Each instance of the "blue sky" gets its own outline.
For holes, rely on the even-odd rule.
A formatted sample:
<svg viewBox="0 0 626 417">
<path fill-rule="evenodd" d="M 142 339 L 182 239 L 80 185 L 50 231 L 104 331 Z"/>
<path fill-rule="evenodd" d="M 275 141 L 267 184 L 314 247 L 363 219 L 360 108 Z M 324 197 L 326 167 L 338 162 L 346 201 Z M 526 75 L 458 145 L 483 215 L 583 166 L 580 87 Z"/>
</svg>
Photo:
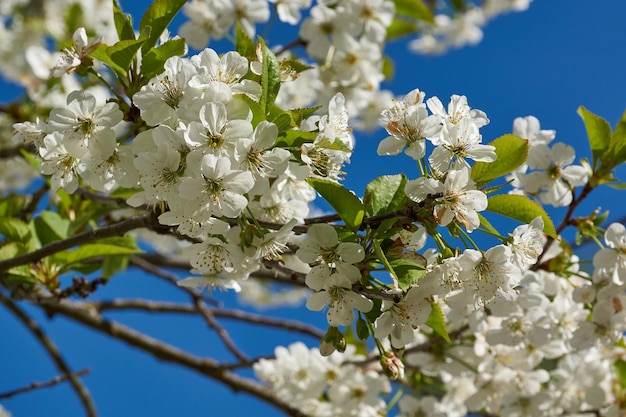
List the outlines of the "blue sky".
<svg viewBox="0 0 626 417">
<path fill-rule="evenodd" d="M 604 117 L 614 126 L 626 107 L 626 28 L 623 17 L 626 13 L 626 1 L 606 0 L 601 2 L 536 0 L 527 12 L 510 14 L 488 23 L 483 41 L 477 46 L 452 51 L 443 56 L 423 57 L 407 53 L 406 43 L 400 42 L 389 45 L 387 51 L 395 60 L 397 74 L 387 86 L 400 95 L 418 87 L 429 96 L 436 95 L 446 104 L 451 94 L 466 94 L 471 106 L 485 111 L 492 122 L 481 131 L 486 142 L 511 131 L 513 118 L 532 114 L 540 119 L 543 128 L 557 130 L 556 139 L 576 147 L 579 157 L 589 156 L 584 127 L 576 111 L 579 104 Z M 183 369 L 160 362 L 120 343 L 82 329 L 60 318 L 49 321 L 40 314 L 35 314 L 76 371 L 87 367 L 92 371 L 84 380 L 91 392 L 102 416 L 224 416 L 241 417 L 253 415 L 267 416 L 282 415 L 263 403 L 237 394 Z M 0 392 L 55 377 L 58 372 L 38 344 L 25 329 L 0 306 Z M 197 354 L 220 352 L 221 345 L 201 321 L 170 316 L 156 320 L 145 314 L 122 313 L 110 316 Z M 378 131 L 372 134 L 359 134 L 345 184 L 361 195 L 367 182 L 380 175 L 404 172 L 411 178 L 418 176 L 414 164 L 405 156 L 381 158 L 376 156 L 376 149 L 385 132 Z M 19 396 L 1 403 L 16 417 L 82 416 L 81 406 L 67 383 Z M 123 276 L 117 277 L 98 293 L 103 298 L 122 296 L 186 301 L 184 295 L 133 270 Z M 245 349 L 250 347 L 252 354 L 270 354 L 274 345 L 291 341 L 288 335 L 247 327 L 237 327 L 232 337 Z M 624 214 L 621 195 L 609 188 L 596 191 L 578 212 L 582 215 L 599 206 L 611 210 L 610 219 L 617 219 Z M 305 311 L 273 310 L 269 314 L 295 316 L 322 326 L 324 321 L 322 314 Z M 149 2 L 121 0 L 122 7 L 127 11 L 140 10 Z M 214 294 L 228 306 L 233 306 L 233 296 Z M 555 219 L 565 211 L 555 210 Z M 317 341 L 305 339 L 312 346 Z"/>
</svg>

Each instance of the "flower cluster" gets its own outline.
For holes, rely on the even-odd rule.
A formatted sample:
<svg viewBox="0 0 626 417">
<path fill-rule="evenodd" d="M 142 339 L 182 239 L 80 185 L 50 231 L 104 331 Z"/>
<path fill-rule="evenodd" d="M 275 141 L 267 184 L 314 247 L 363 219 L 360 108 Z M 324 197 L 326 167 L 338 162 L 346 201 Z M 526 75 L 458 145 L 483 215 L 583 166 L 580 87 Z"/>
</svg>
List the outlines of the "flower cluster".
<svg viewBox="0 0 626 417">
<path fill-rule="evenodd" d="M 297 342 L 286 348 L 277 346 L 274 359 L 262 359 L 253 366 L 257 377 L 270 384 L 276 395 L 287 403 L 293 404 L 308 416 L 317 417 L 336 415 L 361 417 L 362 416 L 376 416 L 385 411 L 386 403 L 380 396 L 392 390 L 387 379 L 374 370 L 366 370 L 352 363 L 365 358 L 347 350 L 344 354 L 335 353 L 326 357 L 321 356 L 317 349 L 307 348 L 302 342 Z M 327 397 L 327 402 L 321 399 Z"/>
</svg>

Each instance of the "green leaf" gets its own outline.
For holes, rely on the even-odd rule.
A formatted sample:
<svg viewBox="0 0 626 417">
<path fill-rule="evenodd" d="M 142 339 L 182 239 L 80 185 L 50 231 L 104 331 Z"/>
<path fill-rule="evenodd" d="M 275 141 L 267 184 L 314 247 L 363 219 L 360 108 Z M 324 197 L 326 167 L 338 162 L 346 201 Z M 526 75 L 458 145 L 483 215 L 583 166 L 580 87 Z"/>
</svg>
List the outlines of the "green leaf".
<svg viewBox="0 0 626 417">
<path fill-rule="evenodd" d="M 580 106 L 577 111 L 577 112 L 584 122 L 592 154 L 594 167 L 596 166 L 597 162 L 608 147 L 611 139 L 611 126 L 605 119 L 589 111 L 585 107 Z"/>
<path fill-rule="evenodd" d="M 32 220 L 32 226 L 41 245 L 46 245 L 53 242 L 65 239 L 69 236 L 71 221 L 61 217 L 58 213 L 50 211 L 42 211 L 40 216 Z"/>
<path fill-rule="evenodd" d="M 80 27 L 84 26 L 83 11 L 82 6 L 78 3 L 74 3 L 67 8 L 65 15 L 65 20 L 67 33 L 73 33 Z"/>
<path fill-rule="evenodd" d="M 117 66 L 122 69 L 125 74 L 129 70 L 134 58 L 136 54 L 146 40 L 141 38 L 137 40 L 125 40 L 119 41 L 106 49 L 106 53 Z"/>
<path fill-rule="evenodd" d="M 256 45 L 254 41 L 245 33 L 238 22 L 236 24 L 236 35 L 235 50 L 241 55 L 251 61 L 256 60 Z"/>
<path fill-rule="evenodd" d="M 626 361 L 622 360 L 623 359 L 619 359 L 614 362 L 615 371 L 616 371 L 617 380 L 622 388 L 622 389 L 626 389 Z"/>
<path fill-rule="evenodd" d="M 330 205 L 344 221 L 348 227 L 354 230 L 358 229 L 362 222 L 365 213 L 363 204 L 357 196 L 340 184 L 327 180 L 315 178 L 308 178 L 307 181 Z"/>
<path fill-rule="evenodd" d="M 150 49 L 142 58 L 141 69 L 142 77 L 147 81 L 164 71 L 164 65 L 167 60 L 168 59 L 174 56 L 182 56 L 185 52 L 185 41 L 181 38 L 176 39 L 171 39 L 155 48 Z"/>
<path fill-rule="evenodd" d="M 423 0 L 394 0 L 397 15 L 406 16 L 417 20 L 424 21 L 429 23 L 434 24 L 434 18 L 432 10 L 425 4 Z"/>
<path fill-rule="evenodd" d="M 528 224 L 537 216 L 541 216 L 544 222 L 544 227 L 543 232 L 553 238 L 558 239 L 554 225 L 552 221 L 544 209 L 538 204 L 525 196 L 509 194 L 500 194 L 488 198 L 488 205 L 487 210 L 522 222 Z"/>
<path fill-rule="evenodd" d="M 425 324 L 432 329 L 447 342 L 451 343 L 448 333 L 444 315 L 439 305 L 435 302 L 431 302 L 431 312 Z"/>
<path fill-rule="evenodd" d="M 295 130 L 289 130 L 285 132 L 284 131 L 283 135 L 278 137 L 276 142 L 276 146 L 285 147 L 299 147 L 305 143 L 312 143 L 317 136 L 317 132 L 310 132 Z"/>
<path fill-rule="evenodd" d="M 399 286 L 404 290 L 408 290 L 413 285 L 423 278 L 426 273 L 424 266 L 407 259 L 394 259 L 389 261 L 389 264 L 393 270 L 395 275 L 397 278 Z"/>
<path fill-rule="evenodd" d="M 274 109 L 270 113 L 267 120 L 275 124 L 278 128 L 279 133 L 285 132 L 289 130 L 293 127 L 293 120 L 291 116 L 288 112 L 284 112 L 273 105 Z"/>
<path fill-rule="evenodd" d="M 314 113 L 323 106 L 313 106 L 315 107 L 302 108 L 292 109 L 288 111 L 292 118 L 295 126 L 300 126 L 303 120 L 309 117 L 314 114 Z"/>
<path fill-rule="evenodd" d="M 385 80 L 392 80 L 393 76 L 394 76 L 395 70 L 394 62 L 389 57 L 385 55 L 383 58 L 383 64 L 382 73 L 385 78 Z"/>
<path fill-rule="evenodd" d="M 29 242 L 32 236 L 31 231 L 27 223 L 15 218 L 2 217 L 0 220 L 0 235 L 4 235 L 6 242 L 11 241 L 25 243 Z"/>
<path fill-rule="evenodd" d="M 451 2 L 455 10 L 463 12 L 466 8 L 465 0 L 451 0 Z"/>
<path fill-rule="evenodd" d="M 526 161 L 528 153 L 528 140 L 520 138 L 512 134 L 506 134 L 496 139 L 487 145 L 495 146 L 495 152 L 498 158 L 493 162 L 489 163 L 481 162 L 476 162 L 472 169 L 472 178 L 479 186 L 487 183 L 490 181 L 505 175 L 511 172 Z"/>
<path fill-rule="evenodd" d="M 101 276 L 105 278 L 110 278 L 119 271 L 125 270 L 128 266 L 129 262 L 129 255 L 110 255 L 104 257 L 101 270 Z"/>
<path fill-rule="evenodd" d="M 300 73 L 313 68 L 312 66 L 308 65 L 307 65 L 296 59 L 291 58 L 289 59 L 284 59 L 280 61 L 280 67 L 283 68 L 290 68 L 297 73 Z"/>
<path fill-rule="evenodd" d="M 13 194 L 0 199 L 0 217 L 14 217 L 18 215 L 24 208 L 26 204 L 26 197 L 22 195 L 17 194 Z"/>
<path fill-rule="evenodd" d="M 404 192 L 405 187 L 408 179 L 402 174 L 386 176 L 379 177 L 370 182 L 366 187 L 365 193 L 363 199 L 368 215 L 377 215 L 381 213 L 396 211 L 404 208 L 408 200 Z"/>
<path fill-rule="evenodd" d="M 129 247 L 127 238 L 111 238 L 107 239 L 103 239 L 96 243 L 85 244 L 72 251 L 65 251 L 52 255 L 56 262 L 61 263 L 65 263 L 69 265 L 82 262 L 89 259 L 106 256 L 123 255 L 134 255 L 132 254 L 142 253 L 142 251 L 135 247 Z"/>
<path fill-rule="evenodd" d="M 276 57 L 266 45 L 264 41 L 260 37 L 260 46 L 262 49 L 262 69 L 260 82 L 261 84 L 261 95 L 259 103 L 262 111 L 265 116 L 274 103 L 280 87 L 280 66 Z"/>
<path fill-rule="evenodd" d="M 36 279 L 30 274 L 30 265 L 22 265 L 16 267 L 10 268 L 7 272 L 8 279 L 13 282 L 30 284 L 37 283 Z M 28 252 L 28 250 L 24 244 L 19 242 L 11 242 L 7 244 L 0 244 L 0 260 L 5 260 L 10 259 Z"/>
<path fill-rule="evenodd" d="M 99 47 L 89 55 L 93 58 L 98 60 L 108 66 L 119 78 L 123 79 L 127 78 L 127 74 L 125 70 L 114 61 L 110 56 L 106 50 L 110 47 L 105 44 L 101 43 Z"/>
<path fill-rule="evenodd" d="M 612 168 L 626 161 L 626 110 L 622 115 L 622 116 L 615 129 L 615 130 L 611 136 L 609 145 L 606 153 L 609 160 L 606 164 Z M 602 159 L 603 163 L 605 160 L 603 157 Z"/>
<path fill-rule="evenodd" d="M 146 28 L 150 27 L 150 34 L 142 46 L 142 50 L 145 54 L 155 45 L 162 34 L 174 17 L 183 6 L 187 0 L 154 0 L 142 17 L 140 23 L 140 32 L 144 32 Z"/>
<path fill-rule="evenodd" d="M 495 228 L 484 216 L 479 213 L 477 213 L 479 217 L 482 228 L 492 235 L 501 236 L 500 234 Z"/>
<path fill-rule="evenodd" d="M 120 40 L 135 40 L 135 35 L 132 23 L 132 18 L 130 14 L 124 14 L 119 5 L 118 0 L 113 0 L 114 22 L 118 36 Z"/>
<path fill-rule="evenodd" d="M 386 40 L 391 41 L 418 33 L 415 22 L 403 19 L 394 18 L 390 26 L 387 27 Z"/>
</svg>

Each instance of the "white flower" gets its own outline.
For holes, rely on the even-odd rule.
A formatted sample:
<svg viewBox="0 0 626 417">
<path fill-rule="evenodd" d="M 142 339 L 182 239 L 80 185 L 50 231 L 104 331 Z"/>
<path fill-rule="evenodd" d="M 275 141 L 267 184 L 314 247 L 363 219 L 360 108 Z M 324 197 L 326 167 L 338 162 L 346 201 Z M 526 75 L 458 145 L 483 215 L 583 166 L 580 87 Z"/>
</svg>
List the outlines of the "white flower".
<svg viewBox="0 0 626 417">
<path fill-rule="evenodd" d="M 459 124 L 462 120 L 467 120 L 472 124 L 479 128 L 488 124 L 489 120 L 483 111 L 471 108 L 468 104 L 466 96 L 452 95 L 446 111 L 438 97 L 432 97 L 427 100 L 427 104 L 432 113 L 436 117 L 447 126 Z"/>
<path fill-rule="evenodd" d="M 396 155 L 404 149 L 404 153 L 416 160 L 421 159 L 425 154 L 425 138 L 430 137 L 438 133 L 442 128 L 435 117 L 429 116 L 423 101 L 425 94 L 417 89 L 408 93 L 401 101 L 394 101 L 392 107 L 381 112 L 381 122 L 390 135 L 379 144 L 377 151 L 378 155 Z"/>
<path fill-rule="evenodd" d="M 605 233 L 605 241 L 608 248 L 603 248 L 596 253 L 593 259 L 594 267 L 599 270 L 607 271 L 608 275 L 612 278 L 613 283 L 617 285 L 624 285 L 626 282 L 626 229 L 624 225 L 620 223 L 612 223 L 607 229 Z"/>
<path fill-rule="evenodd" d="M 300 9 L 309 8 L 312 0 L 268 0 L 272 3 L 276 4 L 276 7 L 279 19 L 283 22 L 288 23 L 292 25 L 296 25 L 301 21 L 301 16 Z"/>
<path fill-rule="evenodd" d="M 538 170 L 525 175 L 520 178 L 525 191 L 530 194 L 538 194 L 543 203 L 557 206 L 566 206 L 570 204 L 573 198 L 572 187 L 583 185 L 587 182 L 588 176 L 586 168 L 576 165 L 570 165 L 575 159 L 575 149 L 562 143 L 557 143 L 551 148 L 542 144 L 535 145 L 529 152 L 527 161 L 529 168 Z"/>
<path fill-rule="evenodd" d="M 487 196 L 481 191 L 475 189 L 475 185 L 470 176 L 470 169 L 464 166 L 463 168 L 449 171 L 444 184 L 436 180 L 423 177 L 408 182 L 405 188 L 405 192 L 408 197 L 417 202 L 422 201 L 430 196 L 441 194 L 443 196 L 434 198 L 434 215 L 437 222 L 445 227 L 455 219 L 464 225 L 469 233 L 481 225 L 477 212 L 487 209 Z"/>
<path fill-rule="evenodd" d="M 154 78 L 132 97 L 134 103 L 141 111 L 141 118 L 150 126 L 156 126 L 163 123 L 175 129 L 180 118 L 179 109 L 184 109 L 200 92 L 190 87 L 189 82 L 197 71 L 193 64 L 187 60 L 174 55 L 166 61 L 164 67 L 164 72 Z"/>
<path fill-rule="evenodd" d="M 241 139 L 251 137 L 253 131 L 250 121 L 238 119 L 229 120 L 226 106 L 220 102 L 209 102 L 202 106 L 199 114 L 200 122 L 191 122 L 185 132 L 185 139 L 190 148 L 194 151 L 198 151 L 204 154 L 209 153 L 219 157 L 227 157 L 231 158 L 233 157 L 237 142 Z"/>
<path fill-rule="evenodd" d="M 418 329 L 420 325 L 424 324 L 430 315 L 431 309 L 430 301 L 426 298 L 432 295 L 419 286 L 415 286 L 410 288 L 406 295 L 399 302 L 383 301 L 383 313 L 375 320 L 375 336 L 380 339 L 391 336 L 391 343 L 394 348 L 399 349 L 403 348 L 414 340 L 414 331 Z"/>
<path fill-rule="evenodd" d="M 470 249 L 465 250 L 459 260 L 462 270 L 459 275 L 459 279 L 463 281 L 466 289 L 474 294 L 475 302 L 483 305 L 494 297 L 499 290 L 508 292 L 518 285 L 521 280 L 521 272 L 511 261 L 511 252 L 509 247 L 504 245 L 499 245 L 491 248 L 485 253 L 476 250 Z"/>
<path fill-rule="evenodd" d="M 62 137 L 59 132 L 54 132 L 45 137 L 43 141 L 44 146 L 39 148 L 39 152 L 43 160 L 40 166 L 42 174 L 51 175 L 51 190 L 54 194 L 60 188 L 69 193 L 75 192 L 78 187 L 79 173 L 82 169 L 79 160 L 70 154 L 66 149 L 63 143 Z"/>
<path fill-rule="evenodd" d="M 194 0 L 187 3 L 183 8 L 183 12 L 190 20 L 184 23 L 179 30 L 180 35 L 193 47 L 200 50 L 209 44 L 210 39 L 219 39 L 225 36 L 233 22 L 231 10 L 232 6 L 229 0 L 214 0 L 209 2 L 202 0 Z"/>
<path fill-rule="evenodd" d="M 103 38 L 99 37 L 88 40 L 85 28 L 80 26 L 73 34 L 73 47 L 64 49 L 58 62 L 52 69 L 50 73 L 50 77 L 59 77 L 65 74 L 70 74 L 79 67 L 88 56 L 90 54 L 98 48 Z"/>
<path fill-rule="evenodd" d="M 311 264 L 316 264 L 307 275 L 306 284 L 314 290 L 327 289 L 331 287 L 337 287 L 348 288 L 360 278 L 361 273 L 353 264 L 359 262 L 364 259 L 364 251 L 362 246 L 356 243 L 348 242 L 339 242 L 336 230 L 330 224 L 315 224 L 308 228 L 307 236 L 296 253 L 303 262 Z"/>
<path fill-rule="evenodd" d="M 67 108 L 56 108 L 51 111 L 48 124 L 49 131 L 57 131 L 63 133 L 63 143 L 70 154 L 77 158 L 82 158 L 88 150 L 93 157 L 104 160 L 113 154 L 116 144 L 114 127 L 122 121 L 123 114 L 116 103 L 110 102 L 102 106 L 97 105 L 95 96 L 87 90 L 78 90 L 69 94 L 67 98 Z"/>
<path fill-rule="evenodd" d="M 248 201 L 244 194 L 254 186 L 254 180 L 250 172 L 231 169 L 230 159 L 223 157 L 217 157 L 211 154 L 205 154 L 199 162 L 200 169 L 198 177 L 185 177 L 179 187 L 179 193 L 181 197 L 191 202 L 197 212 L 199 220 L 207 219 L 213 215 L 234 218 L 238 216 L 247 205 Z"/>
<path fill-rule="evenodd" d="M 529 141 L 528 143 L 530 147 L 540 144 L 546 145 L 554 139 L 556 134 L 556 130 L 541 130 L 539 120 L 531 115 L 524 117 L 519 117 L 514 120 L 513 127 L 513 134 Z"/>
<path fill-rule="evenodd" d="M 523 271 L 537 262 L 538 257 L 543 251 L 544 238 L 543 233 L 544 222 L 541 216 L 538 216 L 529 224 L 516 227 L 511 236 L 512 241 L 509 243 L 515 264 Z"/>
<path fill-rule="evenodd" d="M 434 169 L 440 172 L 444 172 L 448 170 L 453 159 L 455 162 L 453 167 L 458 168 L 463 166 L 470 167 L 466 159 L 484 162 L 492 162 L 496 160 L 495 146 L 481 144 L 481 136 L 475 123 L 471 120 L 467 118 L 463 118 L 455 124 L 449 125 L 446 129 L 442 129 L 439 135 L 431 140 L 436 146 L 429 158 L 429 162 Z"/>
<path fill-rule="evenodd" d="M 252 172 L 255 177 L 264 177 L 273 176 L 280 172 L 284 172 L 291 154 L 288 150 L 277 147 L 273 147 L 278 135 L 278 128 L 274 123 L 263 121 L 257 125 L 254 131 L 252 139 L 244 138 L 239 140 L 236 145 L 236 155 L 242 169 Z"/>
<path fill-rule="evenodd" d="M 331 287 L 326 290 L 323 290 L 312 295 L 307 300 L 306 305 L 308 309 L 315 311 L 319 311 L 328 306 L 327 320 L 329 324 L 334 327 L 345 326 L 350 326 L 353 322 L 355 318 L 354 309 L 358 310 L 365 313 L 370 311 L 373 306 L 373 301 L 364 296 L 342 287 Z"/>
</svg>

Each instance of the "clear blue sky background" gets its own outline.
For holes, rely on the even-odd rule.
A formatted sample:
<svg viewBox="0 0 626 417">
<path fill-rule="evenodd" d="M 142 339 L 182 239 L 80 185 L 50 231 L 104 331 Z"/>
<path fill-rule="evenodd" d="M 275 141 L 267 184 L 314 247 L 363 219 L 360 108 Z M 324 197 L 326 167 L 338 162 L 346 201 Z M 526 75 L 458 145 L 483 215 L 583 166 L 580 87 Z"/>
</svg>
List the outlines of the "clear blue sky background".
<svg viewBox="0 0 626 417">
<path fill-rule="evenodd" d="M 581 105 L 606 118 L 614 125 L 626 107 L 626 24 L 626 2 L 615 0 L 592 2 L 585 0 L 536 0 L 527 12 L 506 15 L 488 24 L 482 43 L 440 56 L 424 57 L 409 54 L 403 42 L 389 45 L 387 51 L 396 61 L 396 74 L 389 86 L 395 93 L 404 94 L 417 86 L 429 96 L 436 95 L 446 104 L 451 94 L 465 94 L 471 106 L 486 112 L 492 122 L 482 130 L 485 143 L 512 130 L 513 118 L 532 114 L 539 118 L 543 128 L 557 130 L 557 140 L 577 147 L 579 157 L 589 156 L 584 127 L 575 110 Z M 92 371 L 84 380 L 91 392 L 102 416 L 223 416 L 236 417 L 281 415 L 261 402 L 237 394 L 192 373 L 158 361 L 122 344 L 85 330 L 58 317 L 50 321 L 38 313 L 33 315 L 41 321 L 75 370 L 88 368 Z M 55 377 L 58 373 L 35 339 L 0 306 L 0 392 Z M 171 316 L 155 320 L 144 314 L 123 313 L 110 316 L 197 354 L 226 357 L 220 344 L 202 322 Z M 376 147 L 385 134 L 380 132 L 358 136 L 352 163 L 348 168 L 347 185 L 361 195 L 367 182 L 380 175 L 404 172 L 411 178 L 416 178 L 415 166 L 407 157 L 383 158 L 376 156 Z M 82 410 L 74 394 L 66 383 L 55 387 L 15 397 L 2 403 L 16 417 L 82 416 Z M 97 294 L 103 298 L 122 296 L 186 301 L 185 296 L 142 274 L 132 271 L 114 279 Z M 258 329 L 238 327 L 232 338 L 251 354 L 271 354 L 274 345 L 291 341 L 288 335 Z M 608 189 L 596 191 L 579 212 L 582 216 L 598 205 L 611 210 L 611 220 L 624 215 L 623 194 Z M 324 320 L 320 313 L 275 310 L 268 313 L 296 316 L 323 326 Z M 126 11 L 143 11 L 149 1 L 120 0 Z M 233 306 L 233 297 L 216 293 L 227 306 Z M 308 339 L 307 343 L 314 345 L 316 341 Z"/>
</svg>

